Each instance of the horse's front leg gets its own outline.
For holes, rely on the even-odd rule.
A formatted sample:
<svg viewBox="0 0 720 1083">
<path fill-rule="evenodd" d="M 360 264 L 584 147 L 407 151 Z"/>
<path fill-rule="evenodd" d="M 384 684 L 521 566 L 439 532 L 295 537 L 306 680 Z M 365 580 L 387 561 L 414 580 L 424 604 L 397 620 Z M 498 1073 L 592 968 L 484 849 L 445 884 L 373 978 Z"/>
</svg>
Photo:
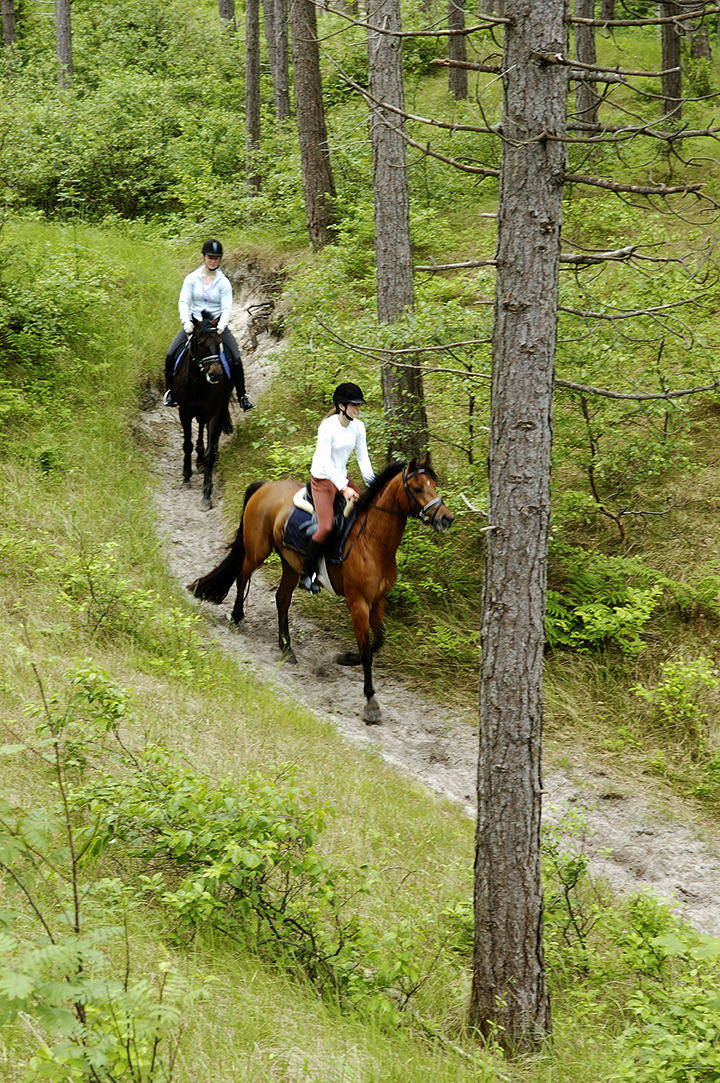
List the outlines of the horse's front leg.
<svg viewBox="0 0 720 1083">
<path fill-rule="evenodd" d="M 299 580 L 300 573 L 291 566 L 281 554 L 281 558 L 283 571 L 280 585 L 276 594 L 276 603 L 278 615 L 279 646 L 283 661 L 293 663 L 297 662 L 290 640 L 288 612 L 293 592 Z"/>
<path fill-rule="evenodd" d="M 367 724 L 378 724 L 381 720 L 381 711 L 375 698 L 372 680 L 372 649 L 370 641 L 370 606 L 363 596 L 347 594 L 346 603 L 350 612 L 364 674 L 364 693 L 367 700 L 363 716 Z"/>
</svg>

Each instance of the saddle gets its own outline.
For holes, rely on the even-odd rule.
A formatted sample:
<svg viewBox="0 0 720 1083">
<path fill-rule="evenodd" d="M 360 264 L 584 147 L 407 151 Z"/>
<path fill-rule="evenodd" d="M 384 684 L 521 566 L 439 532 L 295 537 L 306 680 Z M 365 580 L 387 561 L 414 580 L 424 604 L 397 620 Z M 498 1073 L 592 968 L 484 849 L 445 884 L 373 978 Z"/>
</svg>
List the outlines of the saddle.
<svg viewBox="0 0 720 1083">
<path fill-rule="evenodd" d="M 313 501 L 310 482 L 293 497 L 294 507 L 286 522 L 283 534 L 283 545 L 304 554 L 309 540 L 316 531 L 318 523 Z M 345 539 L 354 521 L 354 502 L 346 500 L 342 492 L 337 492 L 334 505 L 333 527 L 324 548 L 324 555 L 327 563 L 342 564 L 342 552 Z"/>
</svg>

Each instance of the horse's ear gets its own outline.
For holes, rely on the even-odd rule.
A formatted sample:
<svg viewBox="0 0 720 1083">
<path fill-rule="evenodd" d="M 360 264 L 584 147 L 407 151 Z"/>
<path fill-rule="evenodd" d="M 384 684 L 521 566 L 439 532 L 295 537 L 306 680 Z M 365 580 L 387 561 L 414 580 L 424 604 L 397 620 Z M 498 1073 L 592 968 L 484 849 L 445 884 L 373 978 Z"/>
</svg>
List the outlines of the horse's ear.
<svg viewBox="0 0 720 1083">
<path fill-rule="evenodd" d="M 418 464 L 418 468 L 427 472 L 432 472 L 431 456 L 429 450 Z"/>
<path fill-rule="evenodd" d="M 408 476 L 413 475 L 417 473 L 417 458 L 412 458 L 408 463 L 406 467 L 406 475 Z"/>
<path fill-rule="evenodd" d="M 216 318 L 211 321 L 211 325 L 216 328 L 219 322 L 220 316 L 219 314 Z"/>
<path fill-rule="evenodd" d="M 193 324 L 196 328 L 200 326 L 202 320 L 198 320 L 194 315 L 191 315 L 191 320 Z"/>
</svg>

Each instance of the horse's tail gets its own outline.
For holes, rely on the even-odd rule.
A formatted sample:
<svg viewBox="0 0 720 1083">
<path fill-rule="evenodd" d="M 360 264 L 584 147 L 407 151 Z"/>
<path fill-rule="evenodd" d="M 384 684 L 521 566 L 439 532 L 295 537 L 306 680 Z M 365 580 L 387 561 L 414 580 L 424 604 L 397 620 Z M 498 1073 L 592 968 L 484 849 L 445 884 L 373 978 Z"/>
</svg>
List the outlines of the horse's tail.
<svg viewBox="0 0 720 1083">
<path fill-rule="evenodd" d="M 238 531 L 226 557 L 215 569 L 187 586 L 188 590 L 196 597 L 218 604 L 223 601 L 231 588 L 245 559 L 244 528 L 244 520 L 245 508 L 251 496 L 262 486 L 267 483 L 264 481 L 255 481 L 246 490 L 243 502 L 243 510 Z"/>
</svg>

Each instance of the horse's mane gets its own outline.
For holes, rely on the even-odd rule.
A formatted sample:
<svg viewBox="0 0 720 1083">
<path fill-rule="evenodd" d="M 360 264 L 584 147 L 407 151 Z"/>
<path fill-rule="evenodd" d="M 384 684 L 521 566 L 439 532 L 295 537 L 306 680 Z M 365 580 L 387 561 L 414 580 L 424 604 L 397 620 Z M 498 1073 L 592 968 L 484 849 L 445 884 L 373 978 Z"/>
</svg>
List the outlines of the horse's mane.
<svg viewBox="0 0 720 1083">
<path fill-rule="evenodd" d="M 376 498 L 384 487 L 403 469 L 406 463 L 399 461 L 395 461 L 388 464 L 373 480 L 365 491 L 360 496 L 355 505 L 356 513 L 359 514 L 365 511 Z"/>
<path fill-rule="evenodd" d="M 357 501 L 355 506 L 356 514 L 361 514 L 370 506 L 385 486 L 406 466 L 417 467 L 417 461 L 413 460 L 409 463 L 402 461 L 394 461 L 388 464 L 374 479 Z M 422 469 L 433 481 L 437 480 L 435 473 L 429 465 L 425 464 Z"/>
</svg>

